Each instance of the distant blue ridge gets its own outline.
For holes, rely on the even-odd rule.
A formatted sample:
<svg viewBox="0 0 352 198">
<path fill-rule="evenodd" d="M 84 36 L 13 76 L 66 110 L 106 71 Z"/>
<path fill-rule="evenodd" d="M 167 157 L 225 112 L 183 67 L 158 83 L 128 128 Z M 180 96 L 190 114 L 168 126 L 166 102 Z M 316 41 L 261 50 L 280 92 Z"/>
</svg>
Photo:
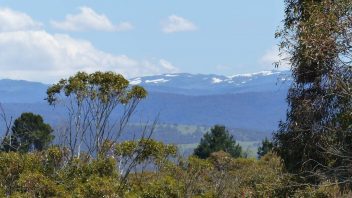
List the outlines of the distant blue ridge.
<svg viewBox="0 0 352 198">
<path fill-rule="evenodd" d="M 285 99 L 289 87 L 291 82 L 289 71 L 266 71 L 253 74 L 237 75 L 230 77 L 220 75 L 190 74 L 185 73 L 157 75 L 130 79 L 132 84 L 138 84 L 148 89 L 149 95 L 146 100 L 142 101 L 131 122 L 151 121 L 159 114 L 159 122 L 163 123 L 176 124 L 199 125 L 211 126 L 215 124 L 223 124 L 231 128 L 238 128 L 265 132 L 269 134 L 276 129 L 280 120 L 284 119 L 287 106 Z M 5 79 L 0 81 L 0 102 L 3 104 L 8 115 L 15 117 L 26 111 L 29 111 L 40 114 L 50 123 L 57 124 L 59 120 L 63 121 L 65 117 L 65 113 L 64 109 L 59 107 L 55 108 L 51 107 L 44 101 L 47 85 L 41 83 L 18 80 L 13 80 Z"/>
</svg>

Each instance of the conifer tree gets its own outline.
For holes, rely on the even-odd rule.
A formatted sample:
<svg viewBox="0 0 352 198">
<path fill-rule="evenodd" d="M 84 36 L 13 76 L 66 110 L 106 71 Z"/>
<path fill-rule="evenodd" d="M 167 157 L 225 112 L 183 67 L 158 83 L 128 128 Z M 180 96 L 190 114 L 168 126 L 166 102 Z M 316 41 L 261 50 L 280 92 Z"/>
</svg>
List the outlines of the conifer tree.
<svg viewBox="0 0 352 198">
<path fill-rule="evenodd" d="M 260 158 L 270 152 L 273 148 L 273 143 L 267 138 L 265 138 L 261 143 L 261 144 L 258 148 L 258 149 L 257 153 L 259 158 Z"/>
<path fill-rule="evenodd" d="M 210 131 L 205 134 L 201 140 L 199 145 L 198 146 L 194 151 L 194 155 L 195 155 L 200 158 L 204 159 L 209 157 L 211 153 L 219 151 L 223 151 L 228 153 L 233 157 L 240 157 L 242 152 L 242 149 L 240 145 L 236 143 L 235 139 L 233 137 L 225 127 L 226 126 L 215 125 Z"/>
<path fill-rule="evenodd" d="M 14 151 L 27 152 L 36 150 L 40 151 L 47 148 L 50 144 L 54 138 L 53 133 L 52 135 L 53 130 L 49 124 L 44 123 L 43 118 L 39 115 L 31 113 L 22 113 L 20 117 L 15 120 L 12 129 L 12 133 L 3 139 L 2 146 L 3 150 L 8 151 Z"/>
</svg>

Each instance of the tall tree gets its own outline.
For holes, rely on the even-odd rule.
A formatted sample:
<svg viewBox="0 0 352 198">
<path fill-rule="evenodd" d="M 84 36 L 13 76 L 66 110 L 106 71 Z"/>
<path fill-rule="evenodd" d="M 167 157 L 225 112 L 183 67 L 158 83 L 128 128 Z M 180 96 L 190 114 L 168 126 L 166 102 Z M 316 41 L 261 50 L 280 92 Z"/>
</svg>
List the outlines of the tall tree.
<svg viewBox="0 0 352 198">
<path fill-rule="evenodd" d="M 114 142 L 119 138 L 140 100 L 146 97 L 147 93 L 145 89 L 139 86 L 130 86 L 128 81 L 122 75 L 111 72 L 97 72 L 90 74 L 83 72 L 79 72 L 67 79 L 62 79 L 57 83 L 48 88 L 47 93 L 47 100 L 50 105 L 64 104 L 68 111 L 68 119 L 67 128 L 64 132 L 64 144 L 70 148 L 72 156 L 79 155 L 83 145 L 88 154 L 97 154 L 103 143 L 107 140 Z M 115 117 L 111 115 L 116 112 Z"/>
<path fill-rule="evenodd" d="M 210 131 L 205 134 L 204 135 L 200 142 L 198 146 L 194 151 L 194 155 L 198 156 L 200 158 L 204 159 L 209 157 L 211 153 L 219 151 L 223 151 L 228 153 L 233 157 L 240 157 L 242 152 L 242 149 L 240 145 L 236 143 L 235 139 L 233 137 L 225 127 L 226 126 L 215 125 Z"/>
<path fill-rule="evenodd" d="M 342 130 L 336 130 L 338 126 L 342 126 L 341 120 L 337 119 L 341 115 L 351 111 L 351 95 L 345 95 L 342 99 L 338 90 L 340 86 L 344 84 L 349 86 L 351 82 L 351 14 L 352 5 L 350 0 L 285 0 L 286 6 L 286 16 L 283 30 L 276 35 L 282 38 L 281 49 L 290 56 L 291 69 L 294 81 L 288 93 L 287 100 L 289 105 L 286 121 L 280 123 L 279 131 L 274 134 L 275 149 L 283 159 L 288 170 L 297 173 L 312 173 L 328 165 L 336 166 L 334 157 L 328 154 L 327 148 L 343 143 L 337 137 L 346 132 L 347 128 L 339 128 Z M 351 117 L 346 122 L 352 123 Z M 344 104 L 337 101 L 345 101 Z"/>
<path fill-rule="evenodd" d="M 15 120 L 12 129 L 12 133 L 4 138 L 2 145 L 4 150 L 9 151 L 14 151 L 27 152 L 36 150 L 40 151 L 47 148 L 50 144 L 54 138 L 53 133 L 52 135 L 53 130 L 49 124 L 44 123 L 43 118 L 39 115 L 31 113 L 22 113 L 20 117 Z"/>
</svg>

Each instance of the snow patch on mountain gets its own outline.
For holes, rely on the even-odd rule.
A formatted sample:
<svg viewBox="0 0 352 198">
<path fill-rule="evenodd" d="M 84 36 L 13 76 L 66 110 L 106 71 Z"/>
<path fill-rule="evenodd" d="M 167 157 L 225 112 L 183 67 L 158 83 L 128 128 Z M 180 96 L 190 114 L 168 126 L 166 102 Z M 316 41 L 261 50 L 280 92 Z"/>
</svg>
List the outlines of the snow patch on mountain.
<svg viewBox="0 0 352 198">
<path fill-rule="evenodd" d="M 136 79 L 132 79 L 130 82 L 131 85 L 137 85 L 141 83 L 142 83 L 142 82 L 141 78 L 134 78 Z"/>
<path fill-rule="evenodd" d="M 163 78 L 159 78 L 161 79 L 150 80 L 146 80 L 145 83 L 154 83 L 155 84 L 169 82 L 167 81 L 170 81 Z"/>
<path fill-rule="evenodd" d="M 229 76 L 229 78 L 244 77 L 262 76 L 267 76 L 275 74 L 279 74 L 281 72 L 277 71 L 262 71 L 253 73 L 239 74 L 234 74 L 236 75 Z"/>
<path fill-rule="evenodd" d="M 223 82 L 224 81 L 218 78 L 214 77 L 212 79 L 212 83 L 215 84 Z"/>
<path fill-rule="evenodd" d="M 176 77 L 180 75 L 172 74 L 165 74 L 166 77 Z"/>
</svg>

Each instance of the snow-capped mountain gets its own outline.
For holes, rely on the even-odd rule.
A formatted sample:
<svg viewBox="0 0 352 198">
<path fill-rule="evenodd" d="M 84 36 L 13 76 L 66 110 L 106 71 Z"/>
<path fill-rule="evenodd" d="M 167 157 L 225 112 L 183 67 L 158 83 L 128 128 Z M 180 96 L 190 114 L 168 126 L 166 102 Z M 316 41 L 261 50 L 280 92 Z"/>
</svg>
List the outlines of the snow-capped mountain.
<svg viewBox="0 0 352 198">
<path fill-rule="evenodd" d="M 287 87 L 290 83 L 290 73 L 287 71 L 264 71 L 260 72 L 247 74 L 239 74 L 231 76 L 227 76 L 208 74 L 210 75 L 202 74 L 191 74 L 185 73 L 169 74 L 141 77 L 131 79 L 130 83 L 134 85 L 140 85 L 152 92 L 161 92 L 191 95 L 201 95 L 224 94 L 230 94 L 250 92 L 275 91 L 279 89 L 287 89 Z"/>
<path fill-rule="evenodd" d="M 253 92 L 264 92 L 271 91 L 286 90 L 291 81 L 290 74 L 288 71 L 264 71 L 260 72 L 247 74 L 239 74 L 231 76 L 226 76 L 210 74 L 189 74 L 187 73 L 167 74 L 141 77 L 130 79 L 130 83 L 133 85 L 140 85 L 146 88 L 150 92 L 190 95 L 194 96 L 199 95 L 231 94 Z M 48 85 L 36 82 L 32 82 L 21 80 L 16 80 L 4 79 L 0 81 L 0 102 L 24 103 L 43 102 Z"/>
<path fill-rule="evenodd" d="M 131 84 L 144 86 L 149 93 L 147 99 L 142 101 L 137 110 L 138 112 L 135 121 L 150 120 L 159 114 L 159 121 L 163 123 L 169 123 L 211 126 L 215 124 L 223 124 L 230 127 L 246 129 L 253 129 L 263 131 L 272 131 L 277 127 L 278 121 L 284 118 L 287 106 L 285 100 L 286 94 L 291 81 L 289 71 L 264 71 L 256 73 L 228 76 L 216 75 L 194 74 L 181 73 L 177 74 L 168 74 L 142 77 L 130 79 Z M 32 112 L 42 114 L 46 119 L 56 123 L 58 115 L 64 116 L 63 111 L 61 113 L 53 109 L 44 101 L 46 90 L 48 85 L 34 82 L 11 80 L 0 80 L 0 102 L 3 103 L 7 110 L 14 117 L 18 116 L 21 112 Z"/>
</svg>

